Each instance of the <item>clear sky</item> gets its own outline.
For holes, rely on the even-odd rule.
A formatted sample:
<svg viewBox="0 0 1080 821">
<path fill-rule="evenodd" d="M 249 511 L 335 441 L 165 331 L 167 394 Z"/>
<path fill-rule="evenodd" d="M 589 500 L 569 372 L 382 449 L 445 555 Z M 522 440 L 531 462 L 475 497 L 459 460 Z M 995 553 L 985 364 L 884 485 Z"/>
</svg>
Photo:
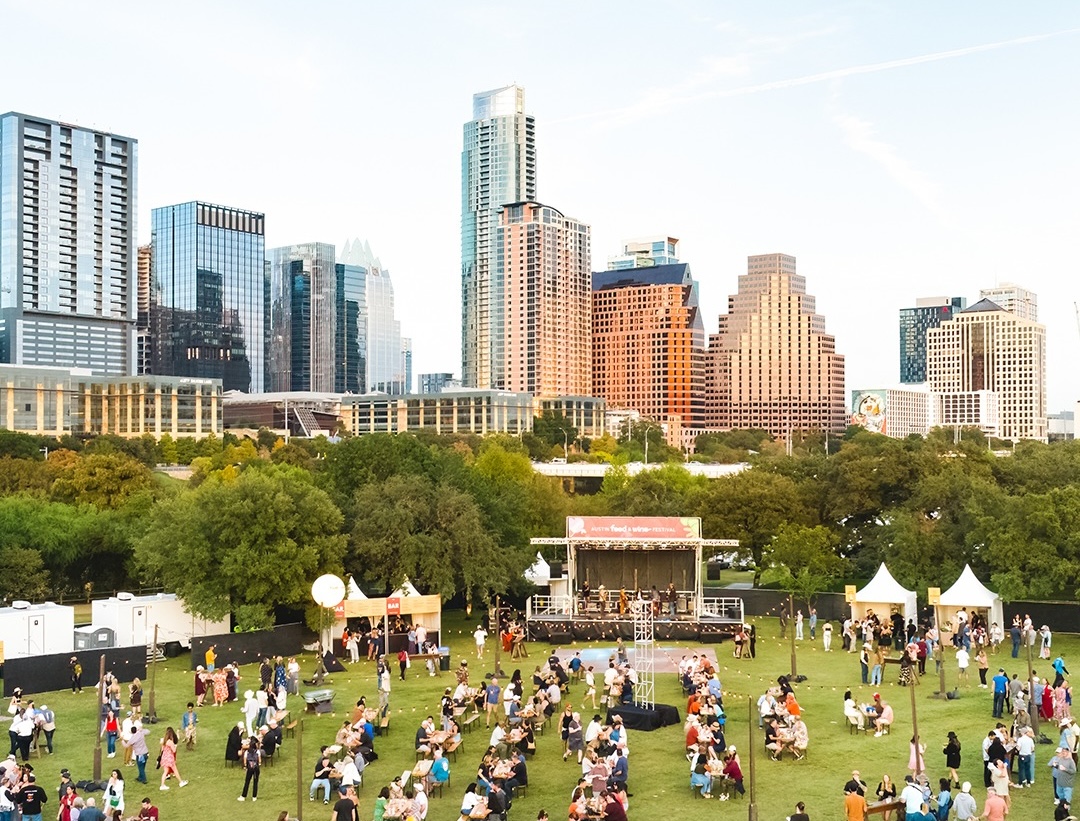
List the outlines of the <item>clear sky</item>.
<svg viewBox="0 0 1080 821">
<path fill-rule="evenodd" d="M 148 242 L 150 208 L 196 198 L 266 212 L 268 245 L 366 238 L 394 278 L 403 333 L 414 338 L 414 372 L 460 371 L 460 151 L 472 93 L 516 82 L 525 88 L 527 110 L 537 118 L 538 199 L 592 225 L 594 269 L 601 269 L 626 238 L 662 233 L 682 238 L 681 254 L 700 283 L 706 329 L 713 331 L 750 253 L 792 253 L 847 361 L 847 388 L 883 387 L 898 380 L 898 309 L 925 295 L 977 296 L 979 288 L 1012 281 L 1036 291 L 1048 334 L 1049 410 L 1070 409 L 1080 396 L 1080 333 L 1073 303 L 1080 300 L 1077 239 L 1080 222 L 1080 4 L 1061 2 L 650 2 L 275 2 L 0 2 L 0 111 L 15 110 L 133 136 L 140 140 L 139 242 Z"/>
</svg>

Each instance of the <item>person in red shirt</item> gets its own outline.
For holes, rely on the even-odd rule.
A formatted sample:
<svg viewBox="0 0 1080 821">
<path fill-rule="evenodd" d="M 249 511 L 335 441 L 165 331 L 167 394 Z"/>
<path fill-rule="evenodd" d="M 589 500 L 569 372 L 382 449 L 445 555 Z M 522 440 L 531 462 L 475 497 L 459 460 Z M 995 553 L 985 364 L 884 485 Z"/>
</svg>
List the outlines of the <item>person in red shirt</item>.
<svg viewBox="0 0 1080 821">
<path fill-rule="evenodd" d="M 700 727 L 698 720 L 692 716 L 686 735 L 686 747 L 688 751 L 696 750 L 698 744 L 698 740 Z"/>
<path fill-rule="evenodd" d="M 159 809 L 152 805 L 150 798 L 146 796 L 142 801 L 139 813 L 135 818 L 141 821 L 158 821 L 159 817 Z"/>
</svg>

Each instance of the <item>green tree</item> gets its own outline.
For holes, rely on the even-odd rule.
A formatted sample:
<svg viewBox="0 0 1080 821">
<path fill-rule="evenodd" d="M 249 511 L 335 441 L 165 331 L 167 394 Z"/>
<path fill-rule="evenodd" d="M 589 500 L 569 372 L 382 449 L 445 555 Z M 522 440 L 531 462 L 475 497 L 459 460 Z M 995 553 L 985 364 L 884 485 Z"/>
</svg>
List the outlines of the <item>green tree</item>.
<svg viewBox="0 0 1080 821">
<path fill-rule="evenodd" d="M 92 453 L 78 458 L 71 469 L 60 476 L 55 482 L 52 495 L 55 500 L 81 505 L 91 505 L 103 509 L 115 509 L 121 507 L 130 497 L 153 487 L 152 473 L 145 465 L 131 457 L 117 452 L 105 453 Z"/>
<path fill-rule="evenodd" d="M 753 560 L 755 567 L 755 583 L 760 581 L 764 557 L 775 536 L 785 524 L 816 524 L 810 511 L 802 504 L 798 487 L 792 479 L 756 468 L 752 468 L 731 476 L 710 481 L 699 501 L 698 515 L 702 518 L 703 534 L 709 538 L 736 539 L 740 541 L 739 555 Z"/>
<path fill-rule="evenodd" d="M 363 484 L 356 492 L 356 509 L 364 512 L 357 520 L 352 534 L 349 567 L 363 568 L 365 578 L 390 590 L 408 577 L 423 591 L 440 595 L 444 600 L 461 590 L 468 601 L 483 600 L 507 590 L 512 579 L 520 575 L 530 563 L 528 550 L 521 547 L 500 547 L 492 536 L 475 501 L 467 494 L 454 487 L 417 475 L 397 475 L 383 482 Z"/>
<path fill-rule="evenodd" d="M 50 588 L 49 577 L 40 553 L 32 548 L 10 545 L 0 548 L 0 599 L 6 604 L 19 599 L 35 602 L 43 600 L 48 596 Z"/>
<path fill-rule="evenodd" d="M 184 599 L 198 616 L 218 620 L 231 612 L 242 629 L 272 626 L 274 606 L 299 607 L 309 603 L 311 582 L 324 572 L 340 573 L 347 540 L 339 533 L 343 518 L 327 494 L 314 486 L 310 474 L 290 466 L 252 466 L 240 472 L 230 469 L 211 474 L 203 484 L 155 507 L 147 531 L 136 545 L 136 560 L 148 579 L 161 584 Z"/>
</svg>

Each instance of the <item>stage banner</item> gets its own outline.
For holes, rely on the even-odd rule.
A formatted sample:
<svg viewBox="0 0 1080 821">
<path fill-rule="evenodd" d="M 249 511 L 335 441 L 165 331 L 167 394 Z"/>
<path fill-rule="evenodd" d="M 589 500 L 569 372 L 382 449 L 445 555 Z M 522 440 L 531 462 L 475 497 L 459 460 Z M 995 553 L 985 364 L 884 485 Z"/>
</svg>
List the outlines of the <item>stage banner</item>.
<svg viewBox="0 0 1080 821">
<path fill-rule="evenodd" d="M 700 519 L 696 517 L 567 517 L 567 539 L 659 540 L 700 540 Z"/>
</svg>

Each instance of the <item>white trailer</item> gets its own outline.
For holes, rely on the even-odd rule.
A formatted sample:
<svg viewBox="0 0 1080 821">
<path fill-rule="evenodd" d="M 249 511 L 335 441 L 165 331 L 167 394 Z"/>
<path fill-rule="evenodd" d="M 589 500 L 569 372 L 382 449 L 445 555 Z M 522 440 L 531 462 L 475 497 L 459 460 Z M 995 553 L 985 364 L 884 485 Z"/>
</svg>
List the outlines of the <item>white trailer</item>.
<svg viewBox="0 0 1080 821">
<path fill-rule="evenodd" d="M 185 648 L 189 648 L 193 636 L 215 635 L 230 632 L 230 622 L 228 618 L 218 622 L 201 619 L 186 611 L 183 602 L 174 594 L 161 594 L 137 596 L 130 593 L 120 592 L 117 596 L 101 600 L 95 600 L 92 604 L 92 623 L 97 627 L 108 627 L 115 631 L 117 647 L 149 645 L 153 642 L 155 624 L 158 628 L 158 647 L 175 641 Z"/>
<path fill-rule="evenodd" d="M 50 602 L 35 604 L 25 601 L 15 601 L 10 607 L 0 608 L 0 637 L 3 643 L 3 659 L 32 657 L 72 652 L 74 642 L 74 608 Z"/>
</svg>

